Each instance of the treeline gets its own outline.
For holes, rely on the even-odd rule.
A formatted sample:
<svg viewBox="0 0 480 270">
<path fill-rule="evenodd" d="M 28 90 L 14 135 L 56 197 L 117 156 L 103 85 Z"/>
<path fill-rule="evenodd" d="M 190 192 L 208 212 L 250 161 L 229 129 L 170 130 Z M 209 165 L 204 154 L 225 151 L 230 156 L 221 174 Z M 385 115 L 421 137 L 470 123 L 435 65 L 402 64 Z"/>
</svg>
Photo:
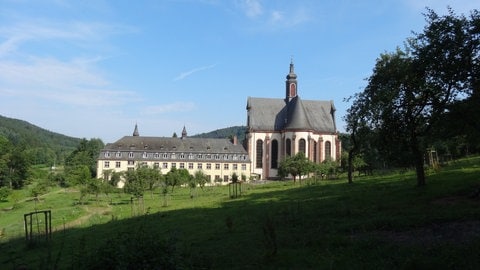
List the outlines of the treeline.
<svg viewBox="0 0 480 270">
<path fill-rule="evenodd" d="M 349 179 L 351 183 L 355 159 L 362 158 L 371 166 L 414 166 L 416 173 L 418 186 L 426 185 L 425 163 L 434 164 L 441 158 L 452 158 L 479 152 L 480 148 L 480 79 L 480 11 L 474 10 L 467 15 L 456 15 L 451 8 L 448 14 L 441 16 L 428 8 L 425 17 L 427 23 L 422 32 L 416 33 L 405 41 L 404 48 L 399 48 L 393 52 L 382 53 L 377 60 L 372 74 L 368 79 L 368 84 L 363 91 L 351 97 L 352 105 L 346 114 L 347 131 L 350 135 L 348 146 Z"/>
<path fill-rule="evenodd" d="M 34 165 L 41 164 L 52 166 L 56 164 L 62 164 L 67 156 L 75 149 L 80 142 L 80 138 L 75 138 L 49 131 L 31 124 L 25 121 L 0 116 L 0 136 L 6 139 L 14 147 L 22 149 L 28 157 L 30 163 Z"/>
<path fill-rule="evenodd" d="M 190 137 L 207 138 L 232 138 L 233 136 L 237 136 L 238 142 L 240 144 L 242 143 L 245 138 L 246 128 L 247 130 L 246 126 L 233 126 L 228 128 L 218 129 L 207 133 L 203 133 L 192 136 Z"/>
</svg>

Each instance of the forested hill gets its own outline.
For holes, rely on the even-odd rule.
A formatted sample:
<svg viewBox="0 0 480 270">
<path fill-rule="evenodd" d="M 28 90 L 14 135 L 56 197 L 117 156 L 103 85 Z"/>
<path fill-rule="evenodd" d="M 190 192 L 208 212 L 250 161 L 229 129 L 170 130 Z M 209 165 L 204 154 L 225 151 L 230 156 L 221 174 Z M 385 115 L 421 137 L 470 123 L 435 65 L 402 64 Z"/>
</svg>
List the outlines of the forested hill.
<svg viewBox="0 0 480 270">
<path fill-rule="evenodd" d="M 22 120 L 14 119 L 0 116 L 0 137 L 4 137 L 14 145 L 35 152 L 34 154 L 39 158 L 50 153 L 51 157 L 54 152 L 57 157 L 57 162 L 77 147 L 81 140 L 82 139 L 67 136 L 44 129 Z"/>
<path fill-rule="evenodd" d="M 203 133 L 192 136 L 190 137 L 205 138 L 229 138 L 235 135 L 237 136 L 239 144 L 240 143 L 242 143 L 245 138 L 245 134 L 247 127 L 245 126 L 233 126 L 228 128 L 218 129 L 207 133 Z"/>
</svg>

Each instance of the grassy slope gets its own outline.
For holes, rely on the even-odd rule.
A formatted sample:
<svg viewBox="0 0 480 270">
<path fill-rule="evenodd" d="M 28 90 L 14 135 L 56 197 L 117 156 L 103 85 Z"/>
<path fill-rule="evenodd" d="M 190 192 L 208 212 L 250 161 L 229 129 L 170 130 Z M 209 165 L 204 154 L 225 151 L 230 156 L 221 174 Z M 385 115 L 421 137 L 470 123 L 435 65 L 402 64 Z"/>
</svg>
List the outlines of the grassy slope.
<svg viewBox="0 0 480 270">
<path fill-rule="evenodd" d="M 427 187 L 416 188 L 414 175 L 410 173 L 357 178 L 352 186 L 342 181 L 326 181 L 313 185 L 294 186 L 289 182 L 280 182 L 264 185 L 244 185 L 244 196 L 234 200 L 229 199 L 227 187 L 208 188 L 204 191 L 199 190 L 197 198 L 190 198 L 188 189 L 177 189 L 170 198 L 168 207 L 163 207 L 159 194 L 145 196 L 145 206 L 151 214 L 125 219 L 133 214 L 128 197 L 111 194 L 110 198 L 115 205 L 108 205 L 106 198 L 98 203 L 92 200 L 88 206 L 74 205 L 78 193 L 52 192 L 37 206 L 43 209 L 51 207 L 54 223 L 60 230 L 53 235 L 52 246 L 42 245 L 35 248 L 26 248 L 22 239 L 5 241 L 0 248 L 0 265 L 11 267 L 23 263 L 34 267 L 55 266 L 81 268 L 84 261 L 88 261 L 90 252 L 98 255 L 99 250 L 114 249 L 103 243 L 108 239 L 115 244 L 115 250 L 123 250 L 123 256 L 127 253 L 145 253 L 151 239 L 174 239 L 177 253 L 186 267 L 224 269 L 228 268 L 313 269 L 338 268 L 343 269 L 400 268 L 405 269 L 428 268 L 442 268 L 475 269 L 480 267 L 480 225 L 479 198 L 469 198 L 470 194 L 480 187 L 480 157 L 473 157 L 453 164 L 429 176 Z M 31 210 L 33 202 L 19 203 L 19 210 L 0 213 L 0 230 L 13 223 L 11 213 L 22 222 L 23 214 Z M 141 243 L 112 241 L 125 234 L 131 234 L 140 239 Z M 66 227 L 77 226 L 71 229 L 61 230 L 64 217 Z M 162 250 L 154 250 L 154 254 L 163 254 Z M 5 208 L 8 203 L 1 203 L 0 208 Z M 80 214 L 84 214 L 83 218 L 75 220 Z M 78 214 L 68 215 L 76 210 Z"/>
</svg>

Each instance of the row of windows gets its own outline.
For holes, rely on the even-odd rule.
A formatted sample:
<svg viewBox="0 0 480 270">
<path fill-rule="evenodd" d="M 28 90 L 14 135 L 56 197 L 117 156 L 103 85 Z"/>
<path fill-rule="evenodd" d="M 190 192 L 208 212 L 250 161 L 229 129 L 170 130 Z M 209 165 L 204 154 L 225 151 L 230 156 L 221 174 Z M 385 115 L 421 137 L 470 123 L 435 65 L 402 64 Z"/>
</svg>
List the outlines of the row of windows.
<svg viewBox="0 0 480 270">
<path fill-rule="evenodd" d="M 161 158 L 166 159 L 205 159 L 210 160 L 208 159 L 221 160 L 247 160 L 247 155 L 227 154 L 204 154 L 198 153 L 200 154 L 187 153 L 189 154 L 181 153 L 180 154 L 174 153 L 154 153 L 142 152 L 142 158 L 147 158 L 152 157 L 157 159 Z M 116 158 L 122 158 L 122 152 L 116 152 L 115 155 Z M 108 151 L 104 153 L 104 157 L 109 158 L 112 154 Z M 128 158 L 134 158 L 134 152 L 128 152 Z"/>
<path fill-rule="evenodd" d="M 227 163 L 223 165 L 223 169 L 226 170 L 230 170 L 230 168 L 233 170 L 238 170 L 239 166 L 235 163 L 231 164 Z M 195 165 L 194 163 L 185 163 L 181 162 L 183 163 L 179 163 L 179 168 L 184 169 L 188 167 L 188 169 L 194 169 Z M 168 169 L 169 167 L 169 163 L 165 162 L 164 161 L 161 165 L 163 170 L 164 169 Z M 206 162 L 205 167 L 208 171 L 212 169 L 212 165 L 211 163 L 207 163 Z M 215 170 L 220 170 L 221 168 L 221 164 L 219 163 L 215 163 L 214 166 Z M 110 168 L 110 161 L 104 161 L 104 168 Z M 116 160 L 115 164 L 115 168 L 121 168 L 121 162 Z M 196 169 L 203 169 L 203 163 L 197 163 Z M 160 162 L 156 162 L 153 164 L 154 168 L 160 168 Z M 127 165 L 132 166 L 136 164 L 133 160 L 129 160 Z M 241 164 L 241 170 L 247 170 L 247 165 L 245 164 Z M 170 163 L 170 167 L 172 168 L 176 168 L 178 164 L 174 163 Z M 141 165 L 147 165 L 146 162 L 142 162 Z"/>
<path fill-rule="evenodd" d="M 271 145 L 271 168 L 278 168 L 278 140 L 272 140 Z M 259 139 L 256 143 L 256 168 L 263 168 L 263 141 Z M 331 159 L 331 141 L 326 141 L 324 145 L 325 159 Z M 305 139 L 299 139 L 299 146 L 298 152 L 301 152 L 307 155 L 306 150 L 306 143 Z M 285 145 L 285 149 L 286 155 L 291 156 L 291 149 L 292 144 L 291 139 L 286 139 Z M 313 161 L 317 163 L 317 143 L 318 142 L 314 141 L 313 148 Z"/>
</svg>

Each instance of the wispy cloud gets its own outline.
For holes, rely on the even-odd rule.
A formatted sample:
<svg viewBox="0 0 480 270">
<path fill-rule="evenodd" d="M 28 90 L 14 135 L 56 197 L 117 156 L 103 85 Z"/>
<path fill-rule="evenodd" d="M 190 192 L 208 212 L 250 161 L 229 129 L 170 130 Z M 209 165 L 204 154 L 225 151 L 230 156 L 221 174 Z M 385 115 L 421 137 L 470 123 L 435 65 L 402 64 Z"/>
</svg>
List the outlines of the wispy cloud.
<svg viewBox="0 0 480 270">
<path fill-rule="evenodd" d="M 73 61 L 65 62 L 54 59 L 34 58 L 31 62 L 25 63 L 6 61 L 0 62 L 0 96 L 5 95 L 26 98 L 33 98 L 60 103 L 78 106 L 95 106 L 118 105 L 139 98 L 132 92 L 112 89 L 110 82 L 101 75 L 102 74 L 88 63 L 96 62 L 91 59 L 77 59 Z"/>
<path fill-rule="evenodd" d="M 238 2 L 237 7 L 250 19 L 255 21 L 256 28 L 263 31 L 274 31 L 280 29 L 285 29 L 292 28 L 313 20 L 314 17 L 308 7 L 297 4 L 293 6 L 278 7 L 276 8 L 263 6 L 259 0 L 243 0 Z"/>
<path fill-rule="evenodd" d="M 177 81 L 182 80 L 195 73 L 213 68 L 218 64 L 211 64 L 213 65 L 209 65 L 195 68 L 181 73 L 176 77 L 175 76 L 174 81 Z"/>
<path fill-rule="evenodd" d="M 0 26 L 0 36 L 4 41 L 0 43 L 0 58 L 6 56 L 10 53 L 18 50 L 23 45 L 29 43 L 55 41 L 68 41 L 70 46 L 80 48 L 89 47 L 99 47 L 98 45 L 111 35 L 119 33 L 131 32 L 136 31 L 131 27 L 117 25 L 113 25 L 97 22 L 84 22 L 78 21 L 60 22 L 48 21 L 44 19 L 32 19 L 9 25 Z"/>
<path fill-rule="evenodd" d="M 186 112 L 194 110 L 196 106 L 194 102 L 173 102 L 175 103 L 156 105 L 158 106 L 149 106 L 144 108 L 141 113 L 145 115 L 153 115 L 169 113 L 174 112 Z"/>
<path fill-rule="evenodd" d="M 250 17 L 251 18 L 257 17 L 263 14 L 263 7 L 260 1 L 258 0 L 240 0 L 236 2 L 238 6 L 242 9 L 246 16 Z"/>
<path fill-rule="evenodd" d="M 132 31 L 126 27 L 94 22 L 87 22 L 75 21 L 65 22 L 34 18 L 24 18 L 18 21 L 0 26 L 0 95 L 26 99 L 38 99 L 66 105 L 85 106 L 95 106 L 118 105 L 136 99 L 135 94 L 129 91 L 117 90 L 103 74 L 102 70 L 98 68 L 98 63 L 107 58 L 99 55 L 106 52 L 101 50 L 102 47 L 108 47 L 108 36 L 117 33 Z M 62 44 L 62 58 L 54 57 L 39 50 L 33 51 L 27 49 L 38 44 L 47 50 L 54 50 L 58 44 Z"/>
</svg>

